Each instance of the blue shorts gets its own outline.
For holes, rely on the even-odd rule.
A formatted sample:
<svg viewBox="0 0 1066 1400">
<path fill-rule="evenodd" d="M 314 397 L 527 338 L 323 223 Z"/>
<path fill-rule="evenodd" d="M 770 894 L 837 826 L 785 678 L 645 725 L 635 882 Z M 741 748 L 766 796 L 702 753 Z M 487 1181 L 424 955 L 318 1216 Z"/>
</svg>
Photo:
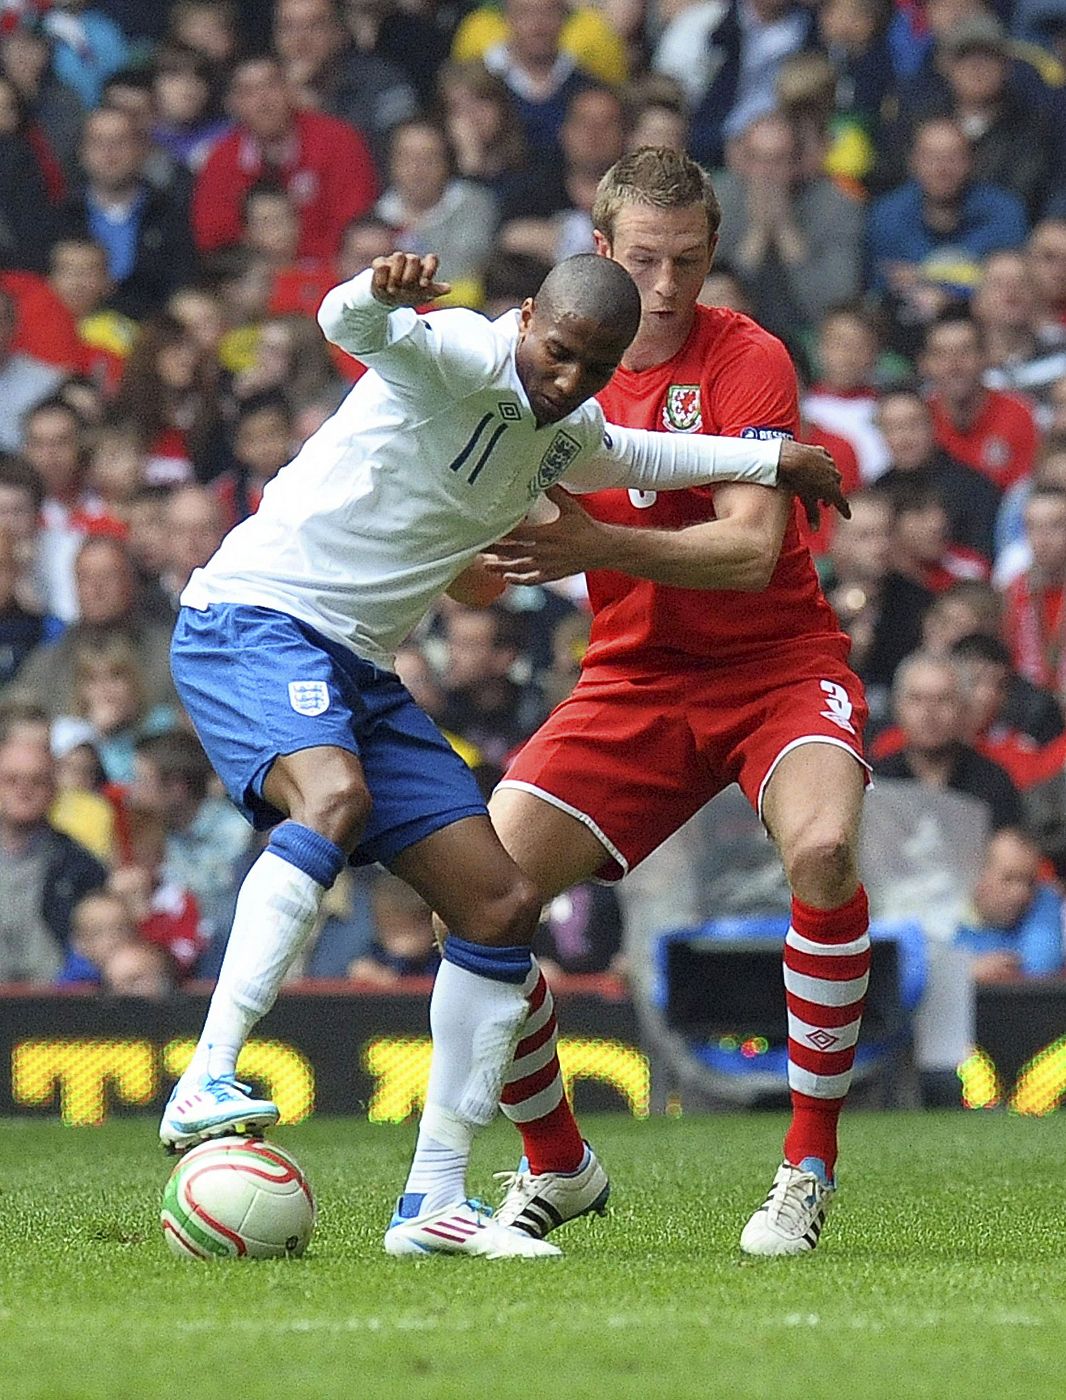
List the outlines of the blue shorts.
<svg viewBox="0 0 1066 1400">
<path fill-rule="evenodd" d="M 231 800 L 259 830 L 273 826 L 285 817 L 262 797 L 262 783 L 276 758 L 311 747 L 334 746 L 358 755 L 372 800 L 371 814 L 351 863 L 389 862 L 403 850 L 461 818 L 487 815 L 487 808 L 471 772 L 394 674 L 384 671 L 288 615 L 253 606 L 214 605 L 203 611 L 182 607 L 173 635 L 170 661 L 177 690 L 204 747 Z"/>
</svg>

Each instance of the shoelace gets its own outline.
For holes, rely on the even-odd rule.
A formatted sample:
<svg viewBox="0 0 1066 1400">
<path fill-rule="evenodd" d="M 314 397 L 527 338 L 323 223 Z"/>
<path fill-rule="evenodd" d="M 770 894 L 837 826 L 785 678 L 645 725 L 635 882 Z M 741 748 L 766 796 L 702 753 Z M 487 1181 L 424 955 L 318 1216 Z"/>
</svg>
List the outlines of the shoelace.
<svg viewBox="0 0 1066 1400">
<path fill-rule="evenodd" d="M 248 1097 L 251 1092 L 251 1086 L 238 1081 L 232 1076 L 224 1076 L 209 1081 L 205 1087 L 215 1093 L 217 1097 L 230 1100 L 240 1097 Z"/>
<path fill-rule="evenodd" d="M 501 1198 L 506 1198 L 514 1189 L 530 1196 L 535 1193 L 535 1189 L 531 1173 L 515 1171 L 494 1173 L 494 1180 L 501 1183 L 499 1190 Z"/>
<path fill-rule="evenodd" d="M 776 1223 L 780 1221 L 797 1233 L 802 1233 L 809 1223 L 809 1216 L 818 1204 L 821 1185 L 812 1173 L 793 1171 L 788 1177 L 775 1185 L 769 1206 L 769 1218 Z"/>
<path fill-rule="evenodd" d="M 491 1218 L 494 1213 L 493 1208 L 486 1203 L 477 1198 L 468 1198 L 466 1203 L 469 1208 L 478 1215 L 487 1218 Z"/>
</svg>

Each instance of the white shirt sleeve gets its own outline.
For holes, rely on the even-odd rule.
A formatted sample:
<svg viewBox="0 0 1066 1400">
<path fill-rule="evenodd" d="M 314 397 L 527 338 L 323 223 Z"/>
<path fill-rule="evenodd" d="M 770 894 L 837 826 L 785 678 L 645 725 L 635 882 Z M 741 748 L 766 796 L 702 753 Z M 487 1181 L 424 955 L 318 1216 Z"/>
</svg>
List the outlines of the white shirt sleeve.
<svg viewBox="0 0 1066 1400">
<path fill-rule="evenodd" d="M 496 347 L 490 323 L 476 313 L 453 308 L 422 316 L 409 307 L 387 307 L 375 299 L 371 291 L 372 270 L 367 269 L 356 277 L 329 290 L 322 302 L 316 318 L 326 338 L 375 370 L 387 382 L 397 388 L 414 389 L 432 381 L 443 383 L 450 393 L 468 394 L 490 381 L 496 367 Z"/>
<path fill-rule="evenodd" d="M 563 483 L 575 495 L 610 488 L 665 490 L 740 481 L 771 487 L 777 485 L 777 470 L 781 447 L 781 441 L 654 432 L 604 423 L 601 448 L 581 459 L 565 476 Z"/>
</svg>

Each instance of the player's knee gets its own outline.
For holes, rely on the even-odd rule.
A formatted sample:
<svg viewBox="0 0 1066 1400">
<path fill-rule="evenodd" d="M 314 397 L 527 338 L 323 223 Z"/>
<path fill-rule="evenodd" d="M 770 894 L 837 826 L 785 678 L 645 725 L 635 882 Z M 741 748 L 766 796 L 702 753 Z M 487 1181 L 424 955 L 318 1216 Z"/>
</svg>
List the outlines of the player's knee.
<svg viewBox="0 0 1066 1400">
<path fill-rule="evenodd" d="M 302 821 L 349 853 L 357 845 L 370 813 L 371 799 L 361 774 L 356 768 L 342 763 L 329 763 L 317 774 L 313 789 L 305 795 Z"/>
<path fill-rule="evenodd" d="M 542 905 L 539 893 L 534 885 L 523 876 L 518 875 L 507 889 L 482 901 L 471 921 L 471 936 L 484 943 L 504 947 L 522 945 L 531 943 L 538 924 Z"/>
<path fill-rule="evenodd" d="M 790 855 L 787 872 L 792 889 L 803 900 L 829 906 L 848 899 L 857 885 L 857 865 L 854 844 L 848 832 L 841 828 L 827 827 L 812 829 L 803 834 Z"/>
</svg>

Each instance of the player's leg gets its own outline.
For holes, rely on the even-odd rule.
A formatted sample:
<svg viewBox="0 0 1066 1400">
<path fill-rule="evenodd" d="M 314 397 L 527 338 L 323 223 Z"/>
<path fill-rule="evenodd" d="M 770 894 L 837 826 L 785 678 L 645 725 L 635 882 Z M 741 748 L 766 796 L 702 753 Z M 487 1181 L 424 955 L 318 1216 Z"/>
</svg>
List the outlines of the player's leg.
<svg viewBox="0 0 1066 1400">
<path fill-rule="evenodd" d="M 547 900 L 591 875 L 619 878 L 654 849 L 712 795 L 697 764 L 693 736 L 683 714 L 684 678 L 640 687 L 585 672 L 570 698 L 562 703 L 520 753 L 490 802 L 490 813 L 505 847 Z M 550 989 L 541 977 L 531 997 L 531 1009 L 508 1076 L 502 1108 L 522 1133 L 525 1156 L 510 1181 L 498 1214 L 538 1237 L 573 1217 L 603 1208 L 610 1190 L 606 1174 L 582 1136 L 564 1094 L 557 1052 L 557 1028 Z"/>
<path fill-rule="evenodd" d="M 241 1125 L 258 1130 L 277 1119 L 277 1107 L 268 1101 L 251 1099 L 233 1079 L 237 1057 L 253 1025 L 272 1005 L 285 974 L 314 927 L 322 898 L 359 839 L 372 804 L 357 748 L 349 687 L 381 673 L 352 659 L 367 675 L 347 678 L 329 651 L 289 617 L 256 608 L 214 607 L 201 612 L 184 608 L 173 633 L 172 669 L 182 700 L 231 799 L 262 827 L 274 826 L 268 845 L 242 883 L 223 963 L 200 1041 L 166 1108 L 159 1132 L 164 1144 L 177 1149 Z"/>
<path fill-rule="evenodd" d="M 794 1114 L 784 1144 L 784 1159 L 766 1204 L 752 1216 L 742 1236 L 742 1248 L 751 1253 L 793 1253 L 815 1248 L 832 1192 L 837 1152 L 837 1123 L 848 1089 L 869 972 L 868 906 L 858 875 L 858 837 L 866 772 L 850 748 L 824 742 L 807 742 L 784 754 L 766 785 L 762 805 L 763 820 L 778 846 L 793 894 L 791 919 L 784 950 L 784 971 L 789 1027 L 789 1082 Z"/>
<path fill-rule="evenodd" d="M 517 1127 L 523 1140 L 523 1158 L 517 1171 L 508 1176 L 505 1196 L 496 1217 L 540 1239 L 566 1221 L 605 1208 L 610 1189 L 607 1175 L 591 1148 L 585 1142 L 565 1093 L 557 1051 L 558 1029 L 552 992 L 534 959 L 536 979 L 528 998 L 528 1011 L 501 1096 L 501 1110 Z M 586 821 L 522 787 L 500 787 L 489 803 L 490 818 L 504 847 L 536 887 L 543 904 L 596 873 L 613 855 Z"/>
<path fill-rule="evenodd" d="M 264 800 L 288 819 L 273 829 L 268 844 L 242 882 L 221 968 L 194 1056 L 175 1089 L 159 1132 L 165 1145 L 180 1149 L 222 1131 L 257 1130 L 277 1121 L 277 1108 L 268 1101 L 250 1098 L 234 1080 L 237 1059 L 255 1024 L 272 1008 L 286 974 L 316 926 L 322 901 L 359 839 L 371 803 L 357 755 L 333 747 L 315 747 L 276 758 L 262 786 Z"/>
<path fill-rule="evenodd" d="M 427 1095 L 410 1172 L 384 1245 L 394 1255 L 417 1255 L 429 1252 L 473 1253 L 490 1256 L 556 1254 L 554 1247 L 486 1219 L 466 1200 L 466 1171 L 473 1135 L 495 1117 L 506 1071 L 528 1011 L 527 999 L 536 980 L 530 947 L 542 903 L 535 887 L 508 857 L 486 816 L 471 816 L 446 826 L 398 853 L 389 863 L 392 871 L 412 885 L 449 927 L 429 1009 L 433 1048 Z"/>
</svg>

